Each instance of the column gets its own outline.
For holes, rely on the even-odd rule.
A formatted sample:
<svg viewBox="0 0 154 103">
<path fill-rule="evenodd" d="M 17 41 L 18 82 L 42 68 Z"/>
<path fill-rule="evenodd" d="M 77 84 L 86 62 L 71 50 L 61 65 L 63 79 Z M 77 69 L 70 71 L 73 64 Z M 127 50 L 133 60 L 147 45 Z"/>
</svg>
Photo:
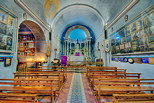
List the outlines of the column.
<svg viewBox="0 0 154 103">
<path fill-rule="evenodd" d="M 88 57 L 88 41 L 86 41 L 86 54 Z"/>
<path fill-rule="evenodd" d="M 68 53 L 67 51 L 68 47 L 68 39 L 69 38 L 65 37 L 65 54 L 67 57 Z"/>
<path fill-rule="evenodd" d="M 63 48 L 62 52 L 65 56 L 65 40 L 63 43 Z"/>
<path fill-rule="evenodd" d="M 89 55 L 89 50 L 90 52 L 89 48 L 90 50 L 89 45 L 89 39 L 88 42 L 88 57 Z"/>
<path fill-rule="evenodd" d="M 91 56 L 91 39 L 89 42 L 89 56 Z"/>
<path fill-rule="evenodd" d="M 66 57 L 67 55 L 67 42 L 66 40 L 65 45 L 66 45 L 65 49 Z"/>
<path fill-rule="evenodd" d="M 86 38 L 88 39 L 88 56 L 91 56 L 91 37 Z"/>
</svg>

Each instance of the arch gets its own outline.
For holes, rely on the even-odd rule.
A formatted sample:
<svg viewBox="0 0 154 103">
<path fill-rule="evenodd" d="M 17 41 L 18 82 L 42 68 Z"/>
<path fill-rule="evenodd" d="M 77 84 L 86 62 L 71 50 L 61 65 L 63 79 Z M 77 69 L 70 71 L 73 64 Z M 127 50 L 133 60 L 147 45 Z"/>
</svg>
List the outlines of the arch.
<svg viewBox="0 0 154 103">
<path fill-rule="evenodd" d="M 76 25 L 71 27 L 67 30 L 65 37 L 67 39 L 71 31 L 75 29 L 81 29 L 85 31 L 87 36 L 87 37 L 91 37 L 90 36 L 89 30 L 85 27 L 80 25 Z"/>
<path fill-rule="evenodd" d="M 85 32 L 87 31 L 86 35 L 87 34 L 87 38 L 91 39 L 91 42 L 93 44 L 95 43 L 95 35 L 94 33 L 93 30 L 91 30 L 92 29 L 85 25 L 81 25 L 81 24 L 75 24 L 70 26 L 69 27 L 65 28 L 65 30 L 62 32 L 62 34 L 61 34 L 61 43 L 63 44 L 64 43 L 64 39 L 68 39 L 68 36 L 71 31 L 71 30 L 76 29 L 76 26 L 77 26 L 77 29 L 79 27 L 82 28 L 82 30 L 87 30 Z M 73 26 L 74 28 L 72 28 Z M 71 28 L 72 28 L 72 29 Z M 67 35 L 66 35 L 67 34 Z"/>
<path fill-rule="evenodd" d="M 35 36 L 35 40 L 38 41 L 45 41 L 45 36 L 43 31 L 40 26 L 36 23 L 32 21 L 28 20 L 23 21 L 21 24 L 23 24 L 27 26 L 31 31 L 34 35 Z"/>
<path fill-rule="evenodd" d="M 52 28 L 54 24 L 55 24 L 58 19 L 59 18 L 60 18 L 62 14 L 63 14 L 67 11 L 69 10 L 67 9 L 70 9 L 74 7 L 79 6 L 88 7 L 86 8 L 90 9 L 94 12 L 96 13 L 94 14 L 98 15 L 96 16 L 100 18 L 102 22 L 101 23 L 103 28 L 104 25 L 102 24 L 106 24 L 103 22 L 107 22 L 106 21 L 99 11 L 97 9 L 90 5 L 78 3 L 74 4 L 73 4 L 66 6 L 57 12 L 54 16 L 52 21 L 53 21 L 51 24 L 51 28 Z"/>
<path fill-rule="evenodd" d="M 43 31 L 39 25 L 33 21 L 28 20 L 24 20 L 26 21 L 21 22 L 20 26 L 21 28 L 18 33 L 20 36 L 20 34 L 26 36 L 23 38 L 27 38 L 24 40 L 20 38 L 19 40 L 21 41 L 17 42 L 21 45 L 18 47 L 18 63 L 19 65 L 17 66 L 17 70 L 21 70 L 19 69 L 20 65 L 22 65 L 26 66 L 28 64 L 24 65 L 26 64 L 24 63 L 33 62 L 33 64 L 31 64 L 31 66 L 35 64 L 34 62 L 42 62 L 46 61 L 46 45 L 45 47 L 46 43 L 45 36 Z M 24 64 L 19 64 L 22 62 Z M 21 49 L 20 47 L 21 46 Z"/>
</svg>

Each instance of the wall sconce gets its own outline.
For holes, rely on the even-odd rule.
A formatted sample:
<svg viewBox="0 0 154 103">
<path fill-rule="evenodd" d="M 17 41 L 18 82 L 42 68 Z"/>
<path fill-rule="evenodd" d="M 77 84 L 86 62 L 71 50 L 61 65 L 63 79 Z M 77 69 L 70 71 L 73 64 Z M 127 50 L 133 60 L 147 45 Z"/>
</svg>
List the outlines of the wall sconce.
<svg viewBox="0 0 154 103">
<path fill-rule="evenodd" d="M 126 23 L 128 20 L 128 15 L 125 15 L 124 19 Z"/>
<path fill-rule="evenodd" d="M 23 19 L 27 20 L 27 13 L 23 13 Z"/>
</svg>

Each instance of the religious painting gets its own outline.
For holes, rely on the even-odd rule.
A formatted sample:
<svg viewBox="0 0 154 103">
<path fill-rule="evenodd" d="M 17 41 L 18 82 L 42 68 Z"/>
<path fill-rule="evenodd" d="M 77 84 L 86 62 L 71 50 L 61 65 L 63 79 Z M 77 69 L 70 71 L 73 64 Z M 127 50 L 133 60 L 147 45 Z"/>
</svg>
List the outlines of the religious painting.
<svg viewBox="0 0 154 103">
<path fill-rule="evenodd" d="M 149 21 L 147 15 L 145 18 L 144 16 L 143 23 L 144 28 L 147 28 L 149 25 Z"/>
<path fill-rule="evenodd" d="M 7 37 L 7 41 L 6 39 L 7 45 L 6 44 L 7 49 L 5 50 L 11 50 L 12 48 L 12 37 Z"/>
<path fill-rule="evenodd" d="M 148 58 L 142 58 L 142 63 L 144 63 L 148 64 L 149 62 Z"/>
<path fill-rule="evenodd" d="M 11 26 L 7 26 L 7 35 L 12 36 L 14 31 L 13 27 Z"/>
<path fill-rule="evenodd" d="M 1 22 L 6 24 L 7 22 L 7 18 L 8 14 L 7 16 L 6 13 L 1 10 L 0 11 L 0 20 Z"/>
<path fill-rule="evenodd" d="M 0 22 L 0 33 L 2 34 L 6 34 L 6 30 L 7 26 L 6 24 Z"/>
<path fill-rule="evenodd" d="M 109 42 L 109 40 L 105 40 L 105 51 L 108 52 L 110 51 Z"/>
<path fill-rule="evenodd" d="M 112 39 L 111 42 L 111 49 L 112 49 L 111 53 L 114 54 L 116 53 L 116 39 Z"/>
<path fill-rule="evenodd" d="M 148 58 L 149 62 L 149 64 L 154 64 L 154 58 Z"/>
<path fill-rule="evenodd" d="M 142 64 L 140 63 L 142 63 L 142 59 L 137 57 L 134 57 L 136 58 L 132 58 L 134 59 L 134 63 Z"/>
<path fill-rule="evenodd" d="M 121 62 L 125 62 L 123 57 L 119 57 L 119 61 Z"/>
<path fill-rule="evenodd" d="M 131 24 L 131 31 L 132 33 L 136 31 L 136 22 L 135 22 Z"/>
<path fill-rule="evenodd" d="M 0 52 L 6 52 L 10 53 L 8 52 L 13 52 L 13 48 L 12 43 L 13 45 L 13 39 L 11 38 L 15 37 L 16 33 L 16 27 L 17 21 L 17 17 L 13 14 L 4 8 L 2 7 L 0 7 Z"/>
<path fill-rule="evenodd" d="M 138 15 L 133 19 L 123 26 L 115 32 L 114 33 L 110 35 L 111 47 L 111 53 L 115 55 L 118 54 L 123 54 L 127 53 L 131 54 L 144 52 L 149 53 L 154 51 L 154 10 L 154 6 L 149 7 L 151 8 L 146 9 L 146 11 L 141 13 L 142 14 Z"/>
<path fill-rule="evenodd" d="M 154 35 L 150 35 L 149 37 L 148 35 L 148 43 L 149 51 L 154 51 Z"/>
<path fill-rule="evenodd" d="M 137 30 L 141 30 L 143 28 L 143 24 L 142 19 L 139 19 L 137 22 Z"/>
<path fill-rule="evenodd" d="M 130 25 L 128 25 L 125 27 L 126 33 L 128 36 L 130 33 Z"/>
<path fill-rule="evenodd" d="M 17 47 L 22 48 L 24 47 L 23 42 L 19 42 L 21 43 L 17 43 L 20 45 Z"/>
<path fill-rule="evenodd" d="M 5 58 L 4 64 L 5 68 L 6 66 L 10 66 L 11 64 L 11 58 Z"/>
</svg>

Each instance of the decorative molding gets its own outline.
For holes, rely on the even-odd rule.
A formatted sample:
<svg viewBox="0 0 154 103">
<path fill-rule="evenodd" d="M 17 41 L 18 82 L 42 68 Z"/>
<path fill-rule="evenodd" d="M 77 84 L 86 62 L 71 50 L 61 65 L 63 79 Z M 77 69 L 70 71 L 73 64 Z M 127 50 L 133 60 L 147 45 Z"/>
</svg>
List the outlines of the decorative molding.
<svg viewBox="0 0 154 103">
<path fill-rule="evenodd" d="M 51 27 L 53 27 L 55 21 L 56 22 L 58 20 L 55 20 L 61 16 L 60 14 L 62 14 L 65 10 L 69 8 L 70 9 L 72 7 L 78 6 L 82 6 L 87 7 L 91 9 L 96 13 L 97 13 L 98 17 L 100 18 L 102 22 L 101 22 L 103 26 L 104 22 L 106 22 L 104 17 L 103 16 L 100 12 L 99 10 L 98 10 L 94 7 L 90 5 L 86 4 L 78 3 L 74 3 L 76 4 L 71 4 L 64 7 L 58 11 L 57 11 L 53 17 L 53 20 L 54 22 L 52 22 Z M 59 17 L 59 15 L 60 15 L 60 16 Z"/>
<path fill-rule="evenodd" d="M 108 29 L 109 28 L 115 23 L 124 15 L 125 15 L 125 13 L 133 7 L 138 1 L 139 0 L 131 0 L 131 2 L 118 14 L 113 20 L 110 24 L 107 24 L 105 29 Z"/>
<path fill-rule="evenodd" d="M 45 28 L 49 31 L 51 31 L 49 26 L 47 25 L 45 25 L 47 24 L 43 22 L 31 9 L 21 0 L 15 0 L 16 3 L 24 10 L 30 15 L 39 23 Z"/>
<path fill-rule="evenodd" d="M 89 31 L 86 27 L 80 25 L 76 25 L 71 27 L 67 30 L 65 37 L 66 38 L 68 38 L 70 32 L 75 29 L 81 29 L 85 31 L 88 39 L 89 36 L 91 38 Z"/>
<path fill-rule="evenodd" d="M 111 56 L 127 56 L 130 55 L 128 56 L 133 55 L 147 55 L 154 54 L 154 51 L 149 51 L 151 52 L 143 52 L 131 53 L 119 54 L 114 54 Z"/>
</svg>

